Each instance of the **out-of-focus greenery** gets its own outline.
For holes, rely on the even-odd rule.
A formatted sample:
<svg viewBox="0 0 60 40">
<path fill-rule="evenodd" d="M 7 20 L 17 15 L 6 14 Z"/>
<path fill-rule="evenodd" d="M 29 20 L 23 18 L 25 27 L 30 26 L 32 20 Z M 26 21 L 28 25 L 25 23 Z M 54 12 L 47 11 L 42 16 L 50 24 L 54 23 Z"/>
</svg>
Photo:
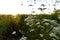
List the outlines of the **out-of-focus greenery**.
<svg viewBox="0 0 60 40">
<path fill-rule="evenodd" d="M 13 17 L 12 15 L 0 15 L 0 40 L 19 40 L 19 37 L 20 39 L 22 35 L 26 36 L 27 38 L 27 40 L 60 40 L 60 10 L 56 10 L 55 12 L 54 10 L 54 13 L 47 15 L 49 14 L 45 14 L 33 15 L 21 15 L 19 14 L 15 16 L 17 17 Z M 13 35 L 12 33 L 13 31 L 17 31 L 17 34 Z M 20 36 L 20 34 L 21 34 L 21 35 Z"/>
</svg>

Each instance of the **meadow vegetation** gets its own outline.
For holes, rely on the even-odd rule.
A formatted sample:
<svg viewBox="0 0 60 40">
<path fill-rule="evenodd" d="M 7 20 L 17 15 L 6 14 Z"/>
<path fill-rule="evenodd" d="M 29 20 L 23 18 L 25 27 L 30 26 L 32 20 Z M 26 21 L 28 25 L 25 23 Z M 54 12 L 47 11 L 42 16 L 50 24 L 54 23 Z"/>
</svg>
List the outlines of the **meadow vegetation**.
<svg viewBox="0 0 60 40">
<path fill-rule="evenodd" d="M 53 11 L 55 12 L 49 15 L 47 14 L 31 15 L 23 15 L 17 14 L 16 17 L 15 17 L 11 15 L 0 15 L 0 40 L 19 40 L 23 35 L 28 38 L 26 39 L 29 40 L 60 40 L 60 10 L 55 10 L 57 11 Z M 15 34 L 11 34 L 15 31 L 17 32 Z"/>
</svg>

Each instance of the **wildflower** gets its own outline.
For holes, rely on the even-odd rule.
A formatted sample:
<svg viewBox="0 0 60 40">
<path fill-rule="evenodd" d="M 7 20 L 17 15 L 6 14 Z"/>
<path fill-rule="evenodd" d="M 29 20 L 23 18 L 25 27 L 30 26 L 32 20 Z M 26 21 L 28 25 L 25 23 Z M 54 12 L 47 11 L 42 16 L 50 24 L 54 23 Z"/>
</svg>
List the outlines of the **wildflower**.
<svg viewBox="0 0 60 40">
<path fill-rule="evenodd" d="M 16 34 L 16 31 L 13 31 L 12 33 L 13 35 Z"/>
<path fill-rule="evenodd" d="M 40 34 L 41 37 L 43 37 L 43 34 Z"/>
<path fill-rule="evenodd" d="M 31 29 L 30 32 L 34 31 L 34 29 Z"/>
</svg>

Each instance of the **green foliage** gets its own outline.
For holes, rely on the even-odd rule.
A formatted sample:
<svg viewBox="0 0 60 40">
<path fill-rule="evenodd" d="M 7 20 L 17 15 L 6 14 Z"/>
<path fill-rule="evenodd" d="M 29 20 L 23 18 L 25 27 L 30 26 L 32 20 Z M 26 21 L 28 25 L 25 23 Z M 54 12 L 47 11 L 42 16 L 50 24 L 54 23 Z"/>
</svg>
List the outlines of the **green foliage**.
<svg viewBox="0 0 60 40">
<path fill-rule="evenodd" d="M 11 37 L 9 35 L 11 35 L 11 33 L 14 29 L 16 25 L 15 21 L 12 15 L 0 15 L 0 40 L 4 40 L 4 38 L 6 38 Z M 14 28 L 13 29 L 13 27 L 14 27 Z M 5 40 L 6 40 L 7 39 L 5 39 Z M 7 35 L 8 35 L 8 36 L 7 36 Z"/>
<path fill-rule="evenodd" d="M 12 15 L 0 15 L 0 40 L 6 40 L 2 38 L 5 38 L 6 36 L 7 40 L 19 40 L 20 37 L 19 37 L 20 35 L 19 36 L 17 34 L 20 34 L 20 32 L 23 33 L 21 35 L 23 34 L 24 35 L 27 37 L 27 40 L 60 40 L 60 10 L 56 10 L 56 11 L 54 11 L 55 13 L 52 13 L 51 15 L 47 15 L 47 14 L 40 14 L 40 15 L 19 15 L 20 14 L 16 15 L 16 17 L 15 18 Z M 13 31 L 21 31 L 14 36 L 12 36 L 12 33 Z M 16 36 L 16 37 L 15 37 Z"/>
<path fill-rule="evenodd" d="M 9 25 L 11 20 L 13 20 L 11 18 L 4 15 L 0 15 L 0 34 L 6 30 Z"/>
<path fill-rule="evenodd" d="M 29 30 L 28 33 L 29 35 L 28 35 L 28 38 L 31 38 L 29 40 L 35 40 L 35 39 L 38 39 L 38 40 L 44 40 L 45 38 L 46 40 L 53 40 L 53 37 L 50 36 L 51 33 L 53 33 L 54 30 L 54 27 L 60 26 L 59 23 L 56 22 L 58 20 L 51 20 L 51 19 L 45 18 L 43 17 L 42 19 L 39 19 L 37 16 L 28 16 L 25 20 L 26 21 L 26 25 L 28 25 L 30 29 Z M 32 35 L 30 36 L 30 35 Z M 42 35 L 42 36 L 41 36 Z M 32 39 L 31 39 L 32 38 Z"/>
</svg>

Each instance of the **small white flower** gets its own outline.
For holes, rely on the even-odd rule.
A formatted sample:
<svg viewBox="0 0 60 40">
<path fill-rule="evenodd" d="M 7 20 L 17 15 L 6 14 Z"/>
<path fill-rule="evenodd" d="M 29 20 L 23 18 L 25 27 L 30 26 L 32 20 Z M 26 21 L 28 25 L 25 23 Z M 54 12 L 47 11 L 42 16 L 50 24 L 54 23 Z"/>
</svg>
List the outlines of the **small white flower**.
<svg viewBox="0 0 60 40">
<path fill-rule="evenodd" d="M 41 37 L 43 37 L 43 34 L 40 34 Z"/>
<path fill-rule="evenodd" d="M 60 19 L 60 15 L 58 15 L 58 19 Z"/>
<path fill-rule="evenodd" d="M 44 40 L 46 40 L 45 38 Z"/>
<path fill-rule="evenodd" d="M 55 30 L 60 31 L 60 26 L 56 27 L 54 27 Z"/>
<path fill-rule="evenodd" d="M 51 20 L 50 22 L 54 22 L 53 23 L 58 21 L 54 20 Z"/>
<path fill-rule="evenodd" d="M 40 24 L 40 22 L 35 23 L 38 24 Z"/>
<path fill-rule="evenodd" d="M 34 31 L 34 29 L 31 29 L 30 32 Z"/>
<path fill-rule="evenodd" d="M 16 31 L 13 31 L 12 34 L 16 34 Z"/>
<path fill-rule="evenodd" d="M 26 25 L 29 25 L 29 23 L 26 23 Z"/>
<path fill-rule="evenodd" d="M 53 33 L 51 33 L 50 36 L 52 36 L 56 37 L 57 36 Z"/>
<path fill-rule="evenodd" d="M 53 33 L 51 33 L 50 36 L 55 37 L 58 39 L 60 38 Z"/>
<path fill-rule="evenodd" d="M 50 19 L 43 19 L 43 21 L 50 21 Z"/>
<path fill-rule="evenodd" d="M 51 25 L 48 23 L 43 23 L 46 25 Z"/>
<path fill-rule="evenodd" d="M 55 39 L 53 38 L 53 40 L 57 40 Z"/>
<path fill-rule="evenodd" d="M 27 37 L 21 37 L 21 39 L 19 40 L 27 40 Z"/>
<path fill-rule="evenodd" d="M 60 17 L 57 18 L 60 19 Z"/>
</svg>

